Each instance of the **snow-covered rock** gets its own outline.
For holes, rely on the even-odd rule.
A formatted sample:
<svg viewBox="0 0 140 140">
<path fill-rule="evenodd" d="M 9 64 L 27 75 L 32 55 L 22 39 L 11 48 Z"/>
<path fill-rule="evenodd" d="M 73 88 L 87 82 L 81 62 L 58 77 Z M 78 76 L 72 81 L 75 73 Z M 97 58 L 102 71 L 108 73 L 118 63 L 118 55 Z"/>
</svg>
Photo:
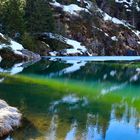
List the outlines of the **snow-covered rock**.
<svg viewBox="0 0 140 140">
<path fill-rule="evenodd" d="M 15 129 L 13 128 L 19 127 L 21 123 L 21 115 L 18 110 L 17 108 L 9 106 L 5 101 L 1 100 L 0 101 L 0 137 L 4 136 L 8 134 L 12 131 Z"/>
<path fill-rule="evenodd" d="M 129 5 L 130 6 L 132 6 L 133 2 L 133 0 L 115 0 L 115 2 L 120 3 L 125 3 Z"/>
<path fill-rule="evenodd" d="M 138 11 L 140 11 L 140 8 L 137 1 L 133 0 L 115 0 L 116 3 L 123 4 L 126 9 L 126 11 L 130 10 L 128 11 L 132 12 L 131 9 L 133 8 L 134 10 L 134 8 Z"/>
<path fill-rule="evenodd" d="M 57 52 L 55 51 L 51 52 L 48 53 L 52 56 L 56 56 L 57 54 Z"/>
<path fill-rule="evenodd" d="M 87 52 L 87 51 L 86 47 L 79 42 L 75 40 L 64 37 L 61 35 L 50 33 L 44 33 L 40 34 L 40 37 L 46 38 L 44 37 L 52 39 L 57 40 L 66 44 L 72 47 L 70 48 L 65 48 L 64 50 L 60 50 L 61 52 L 64 51 L 63 55 L 70 55 L 79 54 L 81 55 Z M 51 56 L 56 56 L 57 54 L 57 52 L 55 51 L 51 52 L 50 53 Z"/>
<path fill-rule="evenodd" d="M 22 45 L 14 41 L 14 40 L 10 39 L 9 40 L 4 35 L 0 33 L 0 49 L 3 49 L 3 48 L 10 48 L 15 54 L 22 55 L 22 53 L 20 51 L 24 49 Z M 1 41 L 2 39 L 4 40 L 7 41 L 7 42 L 3 42 Z M 8 43 L 7 43 L 8 42 Z"/>
<path fill-rule="evenodd" d="M 24 49 L 24 47 L 20 44 L 13 40 L 9 38 L 6 38 L 1 32 L 0 35 L 0 47 L 1 57 L 5 59 L 12 60 L 10 59 L 19 60 L 33 60 L 40 59 L 40 55 L 34 53 L 26 49 Z M 6 49 L 9 51 L 4 51 Z"/>
<path fill-rule="evenodd" d="M 65 5 L 63 5 L 59 3 L 54 0 L 54 2 L 49 3 L 54 7 L 58 7 L 62 9 L 63 11 L 72 15 L 76 15 L 76 16 L 80 14 L 78 13 L 82 11 L 89 12 L 86 8 L 83 8 L 75 4 Z"/>
</svg>

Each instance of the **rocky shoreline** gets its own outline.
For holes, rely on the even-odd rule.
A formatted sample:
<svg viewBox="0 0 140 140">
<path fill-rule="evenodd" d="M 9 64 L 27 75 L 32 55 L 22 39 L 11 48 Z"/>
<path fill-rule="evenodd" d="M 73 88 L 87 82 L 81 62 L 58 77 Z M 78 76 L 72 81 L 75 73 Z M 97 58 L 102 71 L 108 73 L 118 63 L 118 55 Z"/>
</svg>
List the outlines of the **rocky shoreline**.
<svg viewBox="0 0 140 140">
<path fill-rule="evenodd" d="M 5 101 L 1 100 L 0 101 L 0 137 L 6 136 L 7 135 L 15 129 L 13 128 L 16 128 L 20 126 L 21 122 L 21 113 L 19 113 L 18 109 L 14 107 L 9 106 Z"/>
</svg>

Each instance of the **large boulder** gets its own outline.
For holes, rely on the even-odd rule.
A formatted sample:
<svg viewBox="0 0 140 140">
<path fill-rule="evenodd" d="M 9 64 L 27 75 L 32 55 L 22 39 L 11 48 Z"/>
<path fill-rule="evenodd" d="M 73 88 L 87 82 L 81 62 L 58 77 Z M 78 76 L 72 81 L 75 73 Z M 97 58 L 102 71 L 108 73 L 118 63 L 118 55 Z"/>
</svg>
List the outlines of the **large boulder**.
<svg viewBox="0 0 140 140">
<path fill-rule="evenodd" d="M 21 123 L 21 115 L 18 110 L 17 108 L 9 106 L 5 101 L 1 100 L 0 101 L 0 137 L 2 137 L 9 134 L 10 132 L 14 130 L 14 128 L 19 127 Z"/>
</svg>

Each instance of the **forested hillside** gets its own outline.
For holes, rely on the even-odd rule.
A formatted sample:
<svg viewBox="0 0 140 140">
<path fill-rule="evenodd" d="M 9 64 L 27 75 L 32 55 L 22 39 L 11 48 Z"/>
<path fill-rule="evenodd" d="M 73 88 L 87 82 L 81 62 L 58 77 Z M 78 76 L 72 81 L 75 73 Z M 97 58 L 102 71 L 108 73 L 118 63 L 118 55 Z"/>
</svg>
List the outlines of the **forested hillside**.
<svg viewBox="0 0 140 140">
<path fill-rule="evenodd" d="M 140 0 L 46 0 L 0 0 L 0 33 L 7 35 L 22 44 L 25 48 L 44 56 L 45 55 L 63 55 L 85 55 L 89 56 L 102 55 L 140 55 Z"/>
</svg>

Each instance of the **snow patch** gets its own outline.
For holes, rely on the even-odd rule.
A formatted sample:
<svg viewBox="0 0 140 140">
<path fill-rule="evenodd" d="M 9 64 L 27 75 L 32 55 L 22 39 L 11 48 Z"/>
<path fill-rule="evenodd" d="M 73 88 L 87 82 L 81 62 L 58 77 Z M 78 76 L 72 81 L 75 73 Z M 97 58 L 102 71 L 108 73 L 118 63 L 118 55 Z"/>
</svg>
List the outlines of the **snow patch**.
<svg viewBox="0 0 140 140">
<path fill-rule="evenodd" d="M 133 0 L 115 0 L 116 3 L 124 4 L 125 9 L 126 8 L 130 8 L 125 10 L 127 11 L 131 11 L 130 7 L 131 8 L 135 9 L 134 8 L 139 12 L 140 11 L 140 7 L 138 6 L 138 2 L 137 2 Z"/>
<path fill-rule="evenodd" d="M 114 36 L 110 38 L 114 41 L 118 41 L 117 37 L 115 36 Z"/>
<path fill-rule="evenodd" d="M 76 53 L 82 54 L 86 52 L 87 50 L 85 46 L 81 45 L 81 43 L 75 40 L 69 39 L 60 35 L 51 33 L 43 33 L 46 34 L 49 38 L 54 39 L 55 39 L 64 43 L 73 47 L 74 48 L 66 49 L 64 50 L 66 51 L 65 55 L 70 54 L 78 54 Z M 54 53 L 50 53 L 53 55 L 54 55 Z"/>
<path fill-rule="evenodd" d="M 52 1 L 50 4 L 54 7 L 58 7 L 62 8 L 63 11 L 72 15 L 77 15 L 75 16 L 79 15 L 80 10 L 81 11 L 90 12 L 85 8 L 79 7 L 78 5 L 74 4 L 67 5 L 63 5 L 59 3 L 54 0 L 52 4 Z"/>
<path fill-rule="evenodd" d="M 115 0 L 116 3 L 125 3 L 129 5 L 130 6 L 132 6 L 133 2 L 133 0 Z"/>
<path fill-rule="evenodd" d="M 18 43 L 13 40 L 10 40 L 9 44 L 10 43 L 10 44 L 11 45 L 7 44 L 4 43 L 0 44 L 0 49 L 7 48 L 11 48 L 15 54 L 22 55 L 22 53 L 20 51 L 24 49 L 22 45 Z M 6 40 L 7 40 L 4 36 L 4 35 L 0 33 L 0 36 Z"/>
<path fill-rule="evenodd" d="M 24 49 L 22 45 L 12 40 L 11 41 L 11 45 L 10 46 L 15 53 L 16 54 L 22 55 L 23 54 L 19 51 Z"/>
<path fill-rule="evenodd" d="M 57 52 L 55 51 L 51 52 L 48 53 L 52 56 L 56 56 L 57 54 Z"/>
<path fill-rule="evenodd" d="M 140 31 L 133 29 L 132 30 L 132 25 L 131 25 L 125 21 L 123 20 L 119 20 L 118 18 L 112 17 L 103 11 L 99 8 L 98 9 L 98 10 L 101 14 L 102 12 L 103 18 L 105 21 L 110 21 L 114 23 L 115 24 L 122 25 L 126 27 L 130 30 L 138 37 L 140 37 Z"/>
<path fill-rule="evenodd" d="M 86 47 L 80 44 L 82 43 L 79 42 L 71 39 L 67 39 L 66 42 L 67 44 L 73 46 L 73 48 L 69 49 L 67 49 L 67 54 L 73 54 L 78 53 L 82 54 L 87 51 Z"/>
</svg>

